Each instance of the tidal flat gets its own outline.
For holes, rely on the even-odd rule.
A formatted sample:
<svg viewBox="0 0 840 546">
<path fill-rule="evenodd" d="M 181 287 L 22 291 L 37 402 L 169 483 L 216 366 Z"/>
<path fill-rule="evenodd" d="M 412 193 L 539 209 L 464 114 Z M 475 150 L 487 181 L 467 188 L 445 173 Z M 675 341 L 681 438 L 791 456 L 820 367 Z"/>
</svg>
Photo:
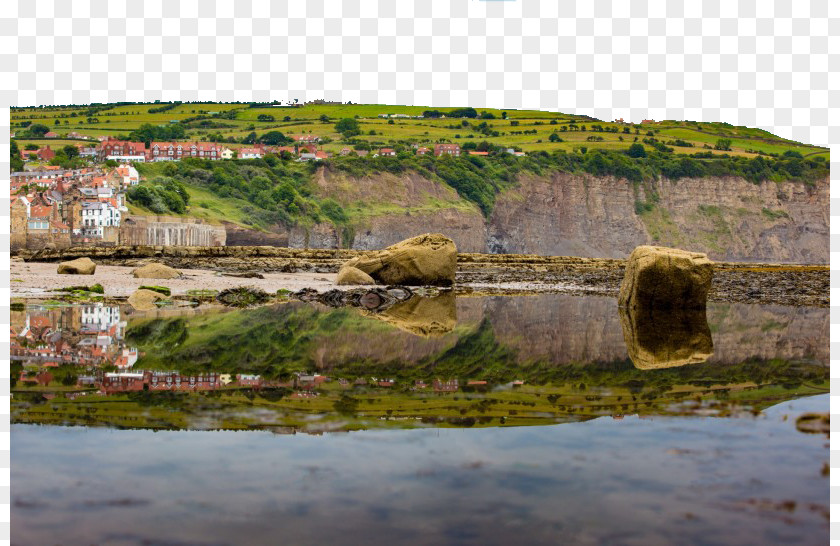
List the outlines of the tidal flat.
<svg viewBox="0 0 840 546">
<path fill-rule="evenodd" d="M 828 540 L 828 429 L 821 416 L 829 410 L 829 312 L 823 307 L 711 302 L 702 320 L 659 317 L 657 337 L 619 313 L 614 296 L 562 294 L 490 295 L 451 290 L 423 293 L 376 310 L 289 299 L 243 310 L 212 304 L 138 311 L 123 303 L 27 303 L 12 310 L 12 508 L 17 543 L 40 545 L 62 535 L 67 543 L 124 543 L 275 544 L 279 535 L 294 542 L 512 543 L 527 535 L 529 543 L 700 544 L 811 544 Z"/>
</svg>

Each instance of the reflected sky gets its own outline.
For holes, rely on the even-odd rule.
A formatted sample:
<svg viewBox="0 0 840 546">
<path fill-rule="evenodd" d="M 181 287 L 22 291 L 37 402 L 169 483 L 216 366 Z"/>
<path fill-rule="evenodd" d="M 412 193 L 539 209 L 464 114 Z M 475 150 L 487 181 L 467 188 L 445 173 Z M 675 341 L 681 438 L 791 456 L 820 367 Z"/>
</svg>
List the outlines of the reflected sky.
<svg viewBox="0 0 840 546">
<path fill-rule="evenodd" d="M 562 541 L 586 544 L 813 544 L 827 541 L 828 484 L 820 469 L 828 457 L 826 437 L 797 432 L 792 416 L 828 407 L 828 394 L 779 404 L 756 418 L 712 419 L 708 418 L 600 419 L 574 424 L 536 427 L 370 431 L 314 436 L 290 436 L 259 432 L 159 432 L 13 425 L 12 463 L 14 536 L 22 544 L 47 544 L 60 534 L 69 543 L 276 544 L 280 535 L 284 542 L 390 543 L 396 541 L 423 544 L 517 544 L 525 535 L 532 544 L 555 544 Z"/>
<path fill-rule="evenodd" d="M 544 544 L 816 544 L 828 540 L 828 441 L 825 434 L 799 432 L 795 420 L 807 412 L 828 413 L 828 309 L 733 305 L 710 305 L 699 335 L 693 325 L 653 338 L 633 316 L 623 323 L 613 298 L 549 295 L 524 297 L 473 297 L 409 302 L 385 317 L 365 311 L 298 302 L 247 310 L 197 309 L 131 313 L 115 305 L 33 308 L 12 313 L 12 513 L 15 544 L 118 544 L 275 544 L 279 543 Z M 715 348 L 705 362 L 693 356 L 707 351 L 708 336 Z M 647 367 L 630 360 L 633 351 L 646 354 Z"/>
</svg>

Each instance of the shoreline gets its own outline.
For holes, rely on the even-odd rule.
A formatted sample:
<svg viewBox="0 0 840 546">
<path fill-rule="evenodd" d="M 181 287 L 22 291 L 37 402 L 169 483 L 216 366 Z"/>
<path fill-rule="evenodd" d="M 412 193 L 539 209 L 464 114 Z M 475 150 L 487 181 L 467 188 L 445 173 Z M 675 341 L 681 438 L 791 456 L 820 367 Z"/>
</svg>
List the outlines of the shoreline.
<svg viewBox="0 0 840 546">
<path fill-rule="evenodd" d="M 239 258 L 236 268 L 218 264 L 214 267 L 187 268 L 171 263 L 183 276 L 178 279 L 135 279 L 131 273 L 134 268 L 149 261 L 169 261 L 126 259 L 121 266 L 98 263 L 95 275 L 58 275 L 56 261 L 43 262 L 11 260 L 10 296 L 14 299 L 60 299 L 62 294 L 54 289 L 72 286 L 102 284 L 105 298 L 126 298 L 142 285 L 156 285 L 170 288 L 172 296 L 186 296 L 189 290 L 213 289 L 218 291 L 245 286 L 256 287 L 274 295 L 280 288 L 293 292 L 306 288 L 323 292 L 337 288 L 344 290 L 360 287 L 335 285 L 337 266 L 297 259 L 292 267 L 271 271 L 256 259 L 248 266 L 248 258 Z M 580 258 L 503 255 L 478 255 L 469 261 L 460 256 L 454 289 L 457 295 L 519 295 L 556 293 L 572 295 L 617 296 L 624 273 L 624 261 Z M 709 302 L 767 304 L 816 307 L 829 307 L 830 272 L 828 266 L 742 263 L 717 263 L 709 297 Z M 244 271 L 260 272 L 264 279 L 233 276 Z"/>
</svg>

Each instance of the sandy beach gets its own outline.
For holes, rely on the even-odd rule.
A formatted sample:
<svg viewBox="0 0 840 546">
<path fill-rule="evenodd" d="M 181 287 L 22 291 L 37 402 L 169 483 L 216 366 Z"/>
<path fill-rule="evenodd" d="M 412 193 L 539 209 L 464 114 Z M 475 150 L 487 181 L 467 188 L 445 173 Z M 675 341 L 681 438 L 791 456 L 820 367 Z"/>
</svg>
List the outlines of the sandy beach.
<svg viewBox="0 0 840 546">
<path fill-rule="evenodd" d="M 282 288 L 295 291 L 305 288 L 313 288 L 321 291 L 328 290 L 335 287 L 336 274 L 307 272 L 293 273 L 263 273 L 264 279 L 252 278 L 242 278 L 220 275 L 215 271 L 203 269 L 179 269 L 183 276 L 179 279 L 137 279 L 132 276 L 133 266 L 119 266 L 97 265 L 95 275 L 63 275 L 57 274 L 57 263 L 25 262 L 13 260 L 11 264 L 11 297 L 37 298 L 48 297 L 54 294 L 53 289 L 70 286 L 100 284 L 104 287 L 106 296 L 115 297 L 127 297 L 142 285 L 156 285 L 169 287 L 173 295 L 180 295 L 194 289 L 213 289 L 221 291 L 227 288 L 242 286 L 251 286 L 260 288 L 270 293 Z"/>
</svg>

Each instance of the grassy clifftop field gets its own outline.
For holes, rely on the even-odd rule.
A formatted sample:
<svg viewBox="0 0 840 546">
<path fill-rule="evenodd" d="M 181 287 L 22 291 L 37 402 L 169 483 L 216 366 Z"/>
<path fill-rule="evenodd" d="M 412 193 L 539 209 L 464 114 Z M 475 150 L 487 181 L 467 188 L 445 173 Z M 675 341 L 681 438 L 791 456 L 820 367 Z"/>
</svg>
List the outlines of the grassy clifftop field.
<svg viewBox="0 0 840 546">
<path fill-rule="evenodd" d="M 534 110 L 506 110 L 358 104 L 308 104 L 297 107 L 263 105 L 208 103 L 149 103 L 143 104 L 109 104 L 78 106 L 11 108 L 11 129 L 17 134 L 19 146 L 42 141 L 27 134 L 29 124 L 42 125 L 62 137 L 71 132 L 86 136 L 127 136 L 144 124 L 178 126 L 187 139 L 224 141 L 235 148 L 257 140 L 273 130 L 285 134 L 313 134 L 327 140 L 322 149 L 335 152 L 349 144 L 336 129 L 336 121 L 349 118 L 358 120 L 358 134 L 351 139 L 355 143 L 375 147 L 417 144 L 430 144 L 441 141 L 461 143 L 486 141 L 493 145 L 516 147 L 525 151 L 623 150 L 638 137 L 639 142 L 651 138 L 674 149 L 676 154 L 691 154 L 700 151 L 751 157 L 795 151 L 805 157 L 828 157 L 829 150 L 825 147 L 783 139 L 763 130 L 718 123 L 683 121 L 663 121 L 633 124 L 602 121 L 586 116 Z M 423 118 L 383 118 L 379 115 L 424 116 Z M 449 114 L 457 110 L 476 117 L 453 117 Z M 730 141 L 722 147 L 719 140 Z M 436 117 L 435 112 L 447 117 Z"/>
</svg>

